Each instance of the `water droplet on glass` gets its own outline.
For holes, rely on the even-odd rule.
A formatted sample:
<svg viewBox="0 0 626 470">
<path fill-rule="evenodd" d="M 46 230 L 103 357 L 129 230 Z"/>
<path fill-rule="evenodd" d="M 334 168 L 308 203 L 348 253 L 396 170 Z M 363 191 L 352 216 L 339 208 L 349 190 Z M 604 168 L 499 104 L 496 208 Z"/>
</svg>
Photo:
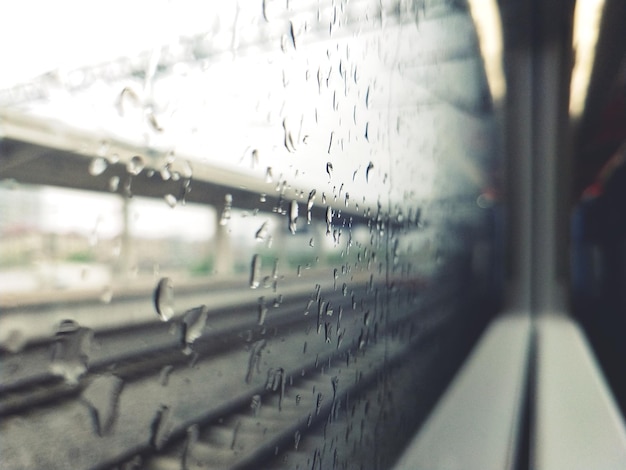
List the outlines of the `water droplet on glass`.
<svg viewBox="0 0 626 470">
<path fill-rule="evenodd" d="M 112 192 L 116 192 L 118 189 L 120 180 L 119 176 L 114 176 L 110 178 L 109 183 L 109 190 Z"/>
<path fill-rule="evenodd" d="M 345 196 L 345 206 L 348 207 L 349 203 L 349 193 L 346 193 Z"/>
<path fill-rule="evenodd" d="M 326 167 L 326 171 L 329 177 L 330 180 L 332 177 L 333 166 L 331 162 L 327 162 Z"/>
<path fill-rule="evenodd" d="M 251 265 L 250 284 L 249 282 L 250 288 L 255 289 L 260 286 L 261 270 L 261 259 L 259 255 L 255 254 L 252 259 Z"/>
<path fill-rule="evenodd" d="M 95 176 L 102 174 L 106 170 L 108 166 L 107 160 L 103 157 L 98 157 L 91 160 L 88 170 L 90 175 Z"/>
<path fill-rule="evenodd" d="M 284 121 L 283 119 L 284 139 L 284 145 L 287 150 L 291 153 L 295 152 L 296 150 L 295 140 L 291 131 L 292 130 L 289 130 L 285 119 Z"/>
<path fill-rule="evenodd" d="M 201 306 L 190 310 L 184 315 L 181 325 L 183 330 L 183 339 L 184 347 L 183 352 L 186 354 L 191 354 L 192 350 L 192 346 L 195 341 L 203 335 L 206 325 L 209 311 L 206 305 Z"/>
<path fill-rule="evenodd" d="M 171 178 L 171 174 L 170 170 L 171 164 L 172 163 L 168 162 L 163 165 L 159 171 L 160 176 L 163 181 L 167 181 Z"/>
<path fill-rule="evenodd" d="M 169 378 L 174 369 L 174 366 L 170 364 L 171 365 L 166 365 L 161 368 L 159 375 L 159 382 L 162 387 L 166 387 L 167 386 L 169 382 Z"/>
<path fill-rule="evenodd" d="M 173 428 L 172 420 L 170 417 L 170 408 L 162 404 L 157 411 L 153 419 L 150 427 L 151 431 L 150 442 L 151 446 L 158 450 L 162 449 L 169 437 Z"/>
<path fill-rule="evenodd" d="M 268 15 L 268 11 L 267 4 L 268 0 L 263 0 L 262 3 L 262 11 L 263 17 L 266 22 L 269 22 Z"/>
<path fill-rule="evenodd" d="M 309 246 L 312 247 L 316 246 L 315 245 L 314 242 L 314 238 L 310 238 L 309 242 Z"/>
<path fill-rule="evenodd" d="M 193 175 L 193 169 L 190 162 L 187 160 L 179 160 L 180 164 L 180 168 L 181 174 L 183 177 L 187 179 L 191 179 Z"/>
<path fill-rule="evenodd" d="M 167 203 L 169 207 L 174 208 L 177 204 L 178 201 L 177 201 L 176 197 L 171 194 L 166 194 L 164 197 L 165 202 Z"/>
<path fill-rule="evenodd" d="M 273 181 L 273 172 L 272 167 L 267 167 L 266 171 L 265 180 L 266 183 L 272 183 Z"/>
<path fill-rule="evenodd" d="M 88 363 L 88 358 L 91 347 L 91 342 L 93 338 L 93 331 L 88 328 L 80 327 L 74 320 L 63 320 L 57 329 L 55 337 L 55 343 L 53 347 L 52 362 L 50 368 L 52 374 L 63 377 L 68 384 L 74 385 L 78 384 L 80 377 L 86 372 Z"/>
<path fill-rule="evenodd" d="M 299 431 L 295 431 L 294 436 L 294 449 L 297 450 L 298 450 L 299 443 L 301 438 L 301 435 Z"/>
<path fill-rule="evenodd" d="M 312 219 L 311 212 L 312 209 L 314 204 L 314 200 L 316 195 L 316 190 L 314 189 L 309 193 L 308 197 L 307 206 L 307 223 L 310 224 Z"/>
<path fill-rule="evenodd" d="M 224 226 L 228 224 L 229 220 L 231 219 L 232 205 L 232 201 L 233 199 L 231 194 L 226 194 L 225 197 L 225 201 L 224 206 L 220 220 L 220 225 Z"/>
<path fill-rule="evenodd" d="M 81 401 L 89 408 L 92 418 L 94 428 L 97 435 L 103 436 L 109 433 L 113 426 L 117 416 L 119 399 L 123 386 L 123 380 L 115 375 L 110 374 L 99 376 L 93 380 L 81 394 Z"/>
<path fill-rule="evenodd" d="M 289 229 L 292 234 L 296 234 L 297 227 L 298 211 L 299 211 L 297 202 L 294 200 L 292 200 L 290 206 L 289 225 Z"/>
<path fill-rule="evenodd" d="M 256 417 L 261 409 L 262 401 L 261 395 L 257 394 L 254 394 L 252 398 L 250 406 L 253 412 L 253 415 Z"/>
<path fill-rule="evenodd" d="M 255 233 L 255 240 L 259 242 L 263 241 L 267 238 L 268 232 L 268 222 L 264 222 L 261 226 Z"/>
<path fill-rule="evenodd" d="M 321 393 L 317 393 L 316 406 L 316 415 L 319 415 L 320 412 L 322 407 L 323 399 L 323 394 Z"/>
<path fill-rule="evenodd" d="M 327 234 L 331 233 L 332 229 L 333 212 L 332 208 L 328 205 L 326 212 L 326 214 Z"/>
<path fill-rule="evenodd" d="M 134 155 L 130 160 L 127 165 L 127 171 L 132 175 L 137 175 L 144 169 L 145 165 L 143 158 L 138 155 Z"/>
<path fill-rule="evenodd" d="M 258 325 L 261 326 L 264 324 L 268 311 L 268 309 L 265 303 L 265 299 L 262 295 L 262 297 L 259 297 L 258 304 Z"/>
<path fill-rule="evenodd" d="M 366 170 L 366 182 L 369 182 L 369 176 L 370 172 L 374 167 L 373 162 L 370 161 Z"/>
<path fill-rule="evenodd" d="M 290 22 L 290 36 L 295 50 L 296 49 L 297 51 L 296 35 L 293 22 L 291 20 Z"/>
<path fill-rule="evenodd" d="M 260 373 L 260 367 L 262 352 L 268 342 L 264 339 L 262 339 L 257 341 L 251 346 L 249 359 L 248 362 L 248 366 L 245 379 L 245 383 L 250 383 L 250 381 L 255 372 Z"/>
<path fill-rule="evenodd" d="M 173 283 L 171 279 L 167 277 L 163 277 L 158 283 L 155 289 L 153 299 L 155 308 L 162 321 L 168 321 L 174 313 L 173 303 L 174 299 Z"/>
<path fill-rule="evenodd" d="M 192 458 L 194 452 L 194 448 L 199 440 L 199 434 L 200 432 L 198 424 L 195 424 L 187 428 L 187 436 L 184 443 L 181 457 L 180 468 L 183 469 L 188 469 L 192 467 Z M 139 468 L 139 466 L 131 468 Z M 126 468 L 121 469 L 126 470 Z"/>
</svg>

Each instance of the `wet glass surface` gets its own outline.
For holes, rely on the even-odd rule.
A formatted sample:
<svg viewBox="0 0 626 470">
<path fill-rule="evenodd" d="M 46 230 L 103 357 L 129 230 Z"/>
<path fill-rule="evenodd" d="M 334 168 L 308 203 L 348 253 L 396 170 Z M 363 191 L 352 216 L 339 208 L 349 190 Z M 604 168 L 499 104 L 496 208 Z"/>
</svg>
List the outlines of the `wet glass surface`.
<svg viewBox="0 0 626 470">
<path fill-rule="evenodd" d="M 388 468 L 420 423 L 492 313 L 499 285 L 499 207 L 494 178 L 498 168 L 494 139 L 494 119 L 472 19 L 461 1 L 282 1 L 264 0 L 154 7 L 164 27 L 160 33 L 145 25 L 148 41 L 132 55 L 122 56 L 116 46 L 98 62 L 78 58 L 0 91 L 1 299 L 0 452 L 10 468 L 151 468 L 174 461 L 186 468 L 265 464 L 270 468 Z M 139 32 L 149 20 L 131 10 Z M 190 24 L 185 33 L 179 23 L 183 11 Z"/>
</svg>

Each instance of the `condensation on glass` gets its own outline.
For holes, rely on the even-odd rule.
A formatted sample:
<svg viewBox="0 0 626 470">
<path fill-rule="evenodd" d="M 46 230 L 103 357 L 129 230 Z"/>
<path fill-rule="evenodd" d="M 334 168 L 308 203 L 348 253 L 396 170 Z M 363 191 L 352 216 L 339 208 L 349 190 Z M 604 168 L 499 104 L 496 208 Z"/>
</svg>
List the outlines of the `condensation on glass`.
<svg viewBox="0 0 626 470">
<path fill-rule="evenodd" d="M 493 141 L 494 117 L 472 21 L 464 1 L 285 1 L 262 0 L 153 7 L 171 23 L 129 57 L 113 51 L 101 61 L 59 67 L 0 92 L 0 202 L 2 206 L 0 347 L 2 356 L 0 451 L 9 468 L 156 468 L 174 461 L 181 468 L 249 466 L 268 468 L 388 468 L 424 418 L 484 324 L 498 286 L 498 162 Z M 136 20 L 136 36 L 150 20 L 148 4 Z"/>
</svg>

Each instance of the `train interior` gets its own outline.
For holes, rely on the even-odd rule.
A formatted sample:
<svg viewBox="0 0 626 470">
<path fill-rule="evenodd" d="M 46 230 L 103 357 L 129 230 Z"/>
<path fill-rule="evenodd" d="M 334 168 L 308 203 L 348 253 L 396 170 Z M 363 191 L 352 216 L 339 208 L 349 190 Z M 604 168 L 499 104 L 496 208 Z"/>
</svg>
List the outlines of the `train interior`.
<svg viewBox="0 0 626 470">
<path fill-rule="evenodd" d="M 285 0 L 93 2 L 29 0 L 12 5 L 3 17 L 0 86 L 0 467 L 8 469 L 195 469 L 618 470 L 626 468 L 626 1 L 614 0 Z"/>
</svg>

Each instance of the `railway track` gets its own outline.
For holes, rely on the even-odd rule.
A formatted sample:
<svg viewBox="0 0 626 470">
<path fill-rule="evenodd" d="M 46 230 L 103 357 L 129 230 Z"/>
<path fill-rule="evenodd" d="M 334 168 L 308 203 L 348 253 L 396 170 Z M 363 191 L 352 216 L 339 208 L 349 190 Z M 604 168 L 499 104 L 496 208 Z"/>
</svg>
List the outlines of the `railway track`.
<svg viewBox="0 0 626 470">
<path fill-rule="evenodd" d="M 348 291 L 332 283 L 283 296 L 280 303 L 242 301 L 237 307 L 212 310 L 203 305 L 184 311 L 171 324 L 160 322 L 144 326 L 92 332 L 72 324 L 52 344 L 38 344 L 21 352 L 22 369 L 12 375 L 6 374 L 0 389 L 1 445 L 5 468 L 254 468 L 253 462 L 272 460 L 276 453 L 292 448 L 331 417 L 346 409 L 348 397 L 360 395 L 415 348 L 424 334 L 433 334 L 452 317 L 444 313 L 449 291 L 419 296 L 409 284 L 389 289 L 362 281 Z M 93 342 L 88 358 L 81 355 L 83 341 Z M 26 364 L 39 364 L 31 369 Z"/>
</svg>

